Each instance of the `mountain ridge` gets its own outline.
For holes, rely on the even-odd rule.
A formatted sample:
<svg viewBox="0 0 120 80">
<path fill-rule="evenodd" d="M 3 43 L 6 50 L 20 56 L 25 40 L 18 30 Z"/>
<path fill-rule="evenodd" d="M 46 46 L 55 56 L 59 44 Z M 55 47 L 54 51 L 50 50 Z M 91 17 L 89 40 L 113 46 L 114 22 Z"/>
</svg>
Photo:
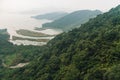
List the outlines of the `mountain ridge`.
<svg viewBox="0 0 120 80">
<path fill-rule="evenodd" d="M 80 11 L 75 11 L 65 16 L 50 23 L 46 23 L 42 25 L 44 29 L 45 28 L 51 28 L 55 29 L 53 28 L 58 29 L 67 30 L 65 31 L 73 29 L 77 27 L 80 27 L 80 25 L 86 22 L 91 18 L 93 18 L 97 16 L 97 15 L 103 13 L 101 11 L 97 10 L 92 10 L 94 11 L 90 10 L 78 10 Z"/>
<path fill-rule="evenodd" d="M 65 12 L 51 12 L 53 13 L 48 13 L 35 16 L 32 16 L 32 18 L 39 19 L 43 19 L 52 20 L 56 20 L 67 15 L 69 13 Z"/>
</svg>

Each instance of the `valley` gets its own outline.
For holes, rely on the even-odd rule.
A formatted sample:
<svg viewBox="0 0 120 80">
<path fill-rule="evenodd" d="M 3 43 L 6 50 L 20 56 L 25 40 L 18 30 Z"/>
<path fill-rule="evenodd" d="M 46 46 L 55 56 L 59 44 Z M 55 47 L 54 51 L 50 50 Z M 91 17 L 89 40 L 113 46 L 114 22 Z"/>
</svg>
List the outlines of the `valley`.
<svg viewBox="0 0 120 80">
<path fill-rule="evenodd" d="M 17 4 L 9 5 L 12 1 L 16 3 L 16 0 L 12 0 L 9 2 L 8 0 L 4 1 L 0 7 L 0 12 L 1 10 L 0 17 L 0 80 L 120 80 L 120 5 L 115 7 L 111 6 L 109 11 L 104 12 L 102 9 L 108 9 L 106 4 L 101 6 L 98 0 L 95 5 L 92 4 L 91 6 L 85 3 L 85 6 L 81 0 L 76 2 L 76 1 L 70 0 L 69 3 L 63 0 L 60 4 L 58 0 L 55 5 L 53 2 L 47 3 L 50 1 L 44 1 L 40 3 L 33 4 L 32 0 L 28 0 L 30 1 L 25 0 L 21 2 L 22 0 Z M 59 8 L 55 6 L 60 6 L 64 11 L 59 11 Z M 87 5 L 91 8 L 86 8 Z M 96 7 L 97 4 L 100 8 Z M 29 7 L 33 5 L 35 7 Z M 56 13 L 54 10 L 58 10 Z M 48 12 L 52 10 L 54 12 Z M 4 3 L 6 2 L 7 6 Z M 64 5 L 63 2 L 66 2 Z M 8 5 L 10 8 L 7 8 Z M 42 9 L 44 6 L 44 10 Z M 96 8 L 91 7 L 93 6 Z M 1 0 L 0 3 L 1 5 Z"/>
</svg>

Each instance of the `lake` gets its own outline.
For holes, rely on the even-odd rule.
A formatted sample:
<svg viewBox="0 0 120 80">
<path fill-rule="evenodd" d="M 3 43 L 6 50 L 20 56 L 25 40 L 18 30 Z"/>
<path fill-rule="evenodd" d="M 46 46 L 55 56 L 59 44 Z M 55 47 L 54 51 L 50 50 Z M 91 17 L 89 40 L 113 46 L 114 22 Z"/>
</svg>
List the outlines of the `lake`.
<svg viewBox="0 0 120 80">
<path fill-rule="evenodd" d="M 24 40 L 17 40 L 13 41 L 12 38 L 12 36 L 16 36 L 26 38 L 41 39 L 51 39 L 55 37 L 32 37 L 20 35 L 16 33 L 16 30 L 23 29 L 31 30 L 32 31 L 45 33 L 51 35 L 58 34 L 62 32 L 58 30 L 48 29 L 40 31 L 37 31 L 33 29 L 36 27 L 40 27 L 38 28 L 42 27 L 42 24 L 48 22 L 52 22 L 49 20 L 38 20 L 30 17 L 33 15 L 30 15 L 16 14 L 15 13 L 13 14 L 0 13 L 0 29 L 7 28 L 8 32 L 10 35 L 10 42 L 14 43 L 12 44 L 22 45 L 20 44 L 27 45 L 43 45 L 47 43 L 43 42 L 39 42 Z"/>
</svg>

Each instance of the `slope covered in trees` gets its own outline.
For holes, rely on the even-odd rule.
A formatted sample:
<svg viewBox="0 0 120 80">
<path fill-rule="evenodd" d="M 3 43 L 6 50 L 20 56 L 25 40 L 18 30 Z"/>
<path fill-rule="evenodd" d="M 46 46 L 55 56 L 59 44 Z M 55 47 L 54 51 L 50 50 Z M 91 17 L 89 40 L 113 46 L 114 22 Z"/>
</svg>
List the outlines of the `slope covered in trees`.
<svg viewBox="0 0 120 80">
<path fill-rule="evenodd" d="M 79 10 L 81 11 L 76 11 L 69 14 L 61 18 L 50 23 L 47 23 L 43 24 L 43 28 L 51 28 L 55 29 L 53 28 L 57 29 L 61 29 L 65 31 L 73 29 L 77 27 L 80 27 L 80 25 L 86 22 L 91 18 L 93 18 L 97 16 L 97 15 L 103 13 L 101 11 L 97 10 L 93 11 L 89 10 Z"/>
<path fill-rule="evenodd" d="M 26 46 L 21 45 L 19 46 L 11 44 L 13 43 L 8 42 L 10 36 L 9 35 L 7 31 L 7 29 L 0 29 L 0 80 L 2 80 L 4 76 L 9 75 L 15 70 L 10 68 L 11 66 L 15 66 L 20 63 L 26 63 L 26 62 L 28 63 L 37 57 L 38 54 L 39 56 L 41 52 L 41 48 L 43 51 L 42 47 L 43 48 L 45 47 L 31 46 L 32 45 Z M 6 76 L 4 80 L 11 80 L 8 78 L 6 79 Z"/>
<path fill-rule="evenodd" d="M 44 49 L 44 50 L 41 51 L 42 55 L 38 55 L 36 59 L 30 64 L 27 66 L 23 68 L 12 71 L 12 73 L 8 74 L 1 78 L 1 79 L 6 80 L 52 80 L 119 80 L 120 78 L 120 14 L 120 6 L 116 6 L 118 7 L 112 9 L 108 12 L 98 16 L 85 24 L 81 25 L 81 27 L 77 29 L 75 29 L 66 33 L 63 33 L 59 35 L 49 42 Z"/>
<path fill-rule="evenodd" d="M 9 35 L 7 32 L 7 29 L 4 29 L 0 30 L 0 66 L 3 67 L 4 67 L 3 63 L 7 66 L 5 67 L 13 66 L 11 65 L 16 65 L 20 63 L 28 62 L 32 60 L 34 60 L 32 59 L 36 56 L 34 55 L 38 55 L 38 53 L 37 53 L 40 49 L 40 47 L 34 46 L 25 46 L 21 45 L 19 46 L 11 44 L 13 43 L 8 42 L 10 36 Z"/>
</svg>

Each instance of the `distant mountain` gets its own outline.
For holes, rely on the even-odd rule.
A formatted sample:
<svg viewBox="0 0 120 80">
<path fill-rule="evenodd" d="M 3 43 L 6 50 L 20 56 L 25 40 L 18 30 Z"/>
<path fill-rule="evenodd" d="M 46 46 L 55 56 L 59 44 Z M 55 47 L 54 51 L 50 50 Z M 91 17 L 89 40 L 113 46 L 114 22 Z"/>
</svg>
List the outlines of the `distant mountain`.
<svg viewBox="0 0 120 80">
<path fill-rule="evenodd" d="M 56 20 L 68 14 L 67 12 L 52 12 L 54 13 L 49 13 L 41 15 L 33 16 L 32 17 L 32 18 L 39 19 L 45 19 L 52 20 Z"/>
<path fill-rule="evenodd" d="M 76 27 L 80 27 L 80 25 L 86 22 L 91 18 L 93 18 L 102 13 L 101 11 L 97 10 L 92 11 L 90 10 L 79 10 L 81 11 L 76 11 L 69 14 L 61 18 L 50 23 L 47 23 L 43 24 L 43 28 L 53 28 L 65 30 L 65 31 L 68 30 L 72 29 Z"/>
</svg>

